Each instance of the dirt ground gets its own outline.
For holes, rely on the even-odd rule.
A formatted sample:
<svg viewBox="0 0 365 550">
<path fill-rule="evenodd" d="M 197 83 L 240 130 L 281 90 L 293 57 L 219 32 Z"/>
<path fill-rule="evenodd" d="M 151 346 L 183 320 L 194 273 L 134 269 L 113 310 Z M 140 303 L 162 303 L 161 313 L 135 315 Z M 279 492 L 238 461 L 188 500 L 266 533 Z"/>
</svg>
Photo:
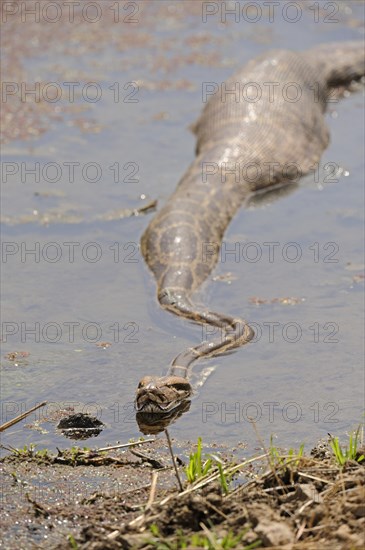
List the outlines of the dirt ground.
<svg viewBox="0 0 365 550">
<path fill-rule="evenodd" d="M 186 452 L 175 448 L 175 456 L 183 490 L 179 490 L 166 440 L 161 438 L 132 448 L 97 452 L 75 447 L 52 456 L 45 451 L 25 450 L 11 453 L 1 460 L 2 480 L 2 549 L 21 548 L 25 550 L 35 548 L 120 549 L 238 548 L 242 549 L 267 548 L 325 550 L 359 550 L 364 548 L 365 514 L 364 465 L 350 460 L 343 468 L 339 468 L 328 445 L 322 444 L 312 450 L 310 456 L 287 455 L 263 456 L 245 461 L 232 476 L 227 472 L 228 493 L 224 488 L 216 468 L 192 484 L 188 483 L 183 467 L 190 461 Z M 227 451 L 219 454 L 226 467 L 234 464 L 234 453 Z M 190 453 L 196 449 L 190 444 Z"/>
</svg>

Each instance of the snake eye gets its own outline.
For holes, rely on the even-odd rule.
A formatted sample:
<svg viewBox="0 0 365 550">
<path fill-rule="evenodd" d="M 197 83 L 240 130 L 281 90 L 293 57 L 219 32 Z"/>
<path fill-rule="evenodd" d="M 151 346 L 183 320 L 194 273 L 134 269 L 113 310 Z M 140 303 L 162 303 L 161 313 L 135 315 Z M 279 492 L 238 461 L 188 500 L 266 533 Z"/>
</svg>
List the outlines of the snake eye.
<svg viewBox="0 0 365 550">
<path fill-rule="evenodd" d="M 137 389 L 145 388 L 151 381 L 152 379 L 152 377 L 148 376 L 144 376 L 140 381 Z"/>
</svg>

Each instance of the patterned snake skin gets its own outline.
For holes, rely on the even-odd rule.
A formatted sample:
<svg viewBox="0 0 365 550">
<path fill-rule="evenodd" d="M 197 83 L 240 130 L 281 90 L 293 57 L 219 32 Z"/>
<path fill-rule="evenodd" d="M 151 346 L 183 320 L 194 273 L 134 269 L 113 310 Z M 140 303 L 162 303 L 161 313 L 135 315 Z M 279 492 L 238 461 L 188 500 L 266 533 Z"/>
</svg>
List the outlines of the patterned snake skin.
<svg viewBox="0 0 365 550">
<path fill-rule="evenodd" d="M 270 51 L 252 60 L 226 83 L 226 90 L 233 90 L 239 86 L 240 96 L 216 93 L 207 103 L 194 129 L 197 139 L 195 159 L 164 206 L 152 220 L 142 237 L 142 253 L 157 282 L 159 304 L 174 314 L 219 328 L 220 337 L 184 351 L 175 358 L 165 377 L 144 377 L 138 386 L 135 404 L 137 411 L 148 413 L 167 413 L 189 398 L 192 391 L 188 378 L 190 365 L 198 359 L 220 354 L 249 342 L 254 333 L 244 320 L 213 312 L 192 303 L 191 295 L 208 276 L 217 262 L 220 245 L 226 228 L 237 210 L 252 192 L 289 182 L 294 173 L 307 174 L 319 160 L 329 141 L 329 135 L 324 115 L 328 98 L 340 95 L 353 80 L 359 80 L 364 74 L 364 53 L 362 41 L 323 45 L 301 53 L 279 50 Z M 203 178 L 204 167 L 213 174 Z"/>
</svg>

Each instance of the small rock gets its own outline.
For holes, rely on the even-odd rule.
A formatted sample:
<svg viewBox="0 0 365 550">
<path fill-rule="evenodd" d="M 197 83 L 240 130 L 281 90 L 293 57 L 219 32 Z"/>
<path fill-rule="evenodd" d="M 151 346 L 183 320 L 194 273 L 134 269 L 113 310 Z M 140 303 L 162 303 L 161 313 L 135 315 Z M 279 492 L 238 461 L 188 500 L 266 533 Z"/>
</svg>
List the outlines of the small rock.
<svg viewBox="0 0 365 550">
<path fill-rule="evenodd" d="M 86 439 L 97 436 L 101 432 L 105 425 L 95 417 L 84 413 L 76 413 L 61 419 L 57 427 L 62 433 L 62 434 L 71 439 Z"/>
<path fill-rule="evenodd" d="M 351 533 L 351 531 L 350 527 L 346 524 L 342 524 L 336 531 L 335 534 L 340 540 L 349 541 L 353 541 L 357 540 L 357 536 Z"/>
<path fill-rule="evenodd" d="M 322 502 L 322 498 L 318 492 L 314 484 L 310 483 L 301 483 L 296 485 L 295 492 L 289 493 L 286 497 L 285 501 L 288 502 L 292 501 L 296 501 L 296 500 L 305 502 L 306 501 L 311 500 L 317 503 Z"/>
<path fill-rule="evenodd" d="M 290 529 L 287 525 L 281 522 L 274 522 L 263 520 L 261 520 L 254 530 L 265 546 L 277 546 L 290 543 L 294 541 L 294 535 Z"/>
</svg>

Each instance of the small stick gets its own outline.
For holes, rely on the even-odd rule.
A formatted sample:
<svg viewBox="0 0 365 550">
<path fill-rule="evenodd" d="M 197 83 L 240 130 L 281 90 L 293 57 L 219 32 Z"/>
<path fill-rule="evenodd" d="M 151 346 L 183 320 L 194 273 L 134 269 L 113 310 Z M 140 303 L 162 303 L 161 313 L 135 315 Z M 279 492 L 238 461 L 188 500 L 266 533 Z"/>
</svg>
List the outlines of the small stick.
<svg viewBox="0 0 365 550">
<path fill-rule="evenodd" d="M 213 536 L 213 535 L 209 530 L 206 525 L 202 522 L 199 523 L 199 524 L 208 539 L 208 540 L 213 547 L 214 548 L 216 541 Z"/>
<path fill-rule="evenodd" d="M 315 502 L 313 499 L 311 499 L 309 500 L 303 504 L 300 508 L 296 513 L 298 515 L 300 515 L 304 510 L 306 508 L 311 505 Z"/>
<path fill-rule="evenodd" d="M 154 471 L 152 474 L 151 487 L 149 496 L 145 510 L 146 510 L 150 509 L 153 503 L 155 497 L 156 489 L 157 484 L 158 472 Z"/>
<path fill-rule="evenodd" d="M 164 468 L 164 465 L 158 460 L 148 456 L 141 452 L 130 448 L 130 452 L 137 457 L 142 459 L 142 461 L 150 463 L 153 468 L 162 469 Z"/>
<path fill-rule="evenodd" d="M 180 479 L 176 464 L 175 458 L 173 452 L 169 435 L 167 429 L 164 430 L 167 438 L 169 448 L 172 459 L 173 464 L 178 482 L 180 490 L 181 493 L 183 491 L 183 487 Z"/>
<path fill-rule="evenodd" d="M 199 481 L 194 485 L 186 489 L 181 493 L 177 496 L 183 496 L 189 493 L 191 493 L 207 485 L 219 477 L 219 472 L 215 472 L 215 473 L 207 475 L 203 480 Z M 255 461 L 259 460 L 267 456 L 266 454 L 258 457 L 255 457 L 244 462 L 238 465 L 223 471 L 225 474 L 229 474 L 233 473 L 240 468 Z M 159 504 L 163 505 L 170 500 L 171 496 L 166 496 Z M 242 486 L 238 488 L 238 489 L 242 489 Z"/>
<path fill-rule="evenodd" d="M 19 422 L 25 418 L 31 413 L 36 410 L 46 405 L 48 403 L 45 401 L 35 406 L 11 420 L 7 422 L 6 422 L 0 426 L 0 432 L 1 432 L 14 425 Z"/>
<path fill-rule="evenodd" d="M 255 432 L 257 438 L 264 450 L 268 461 L 269 467 L 278 485 L 284 486 L 283 482 L 280 479 L 275 469 L 271 459 L 270 460 L 270 455 L 260 434 L 256 425 L 255 421 L 254 421 L 250 419 L 250 422 Z M 285 490 L 283 486 L 284 492 Z"/>
<path fill-rule="evenodd" d="M 98 452 L 102 452 L 122 448 L 130 447 L 143 444 L 146 443 L 155 441 L 154 437 L 153 439 L 148 439 L 135 442 L 128 443 L 102 448 L 97 449 L 94 451 Z"/>
<path fill-rule="evenodd" d="M 138 215 L 139 213 L 143 213 L 147 212 L 152 209 L 156 208 L 157 204 L 157 200 L 152 200 L 147 204 L 132 211 L 136 214 L 134 215 Z"/>
<path fill-rule="evenodd" d="M 119 530 L 115 530 L 113 531 L 107 535 L 107 539 L 112 540 L 114 540 L 120 533 L 120 531 Z"/>
<path fill-rule="evenodd" d="M 299 528 L 295 537 L 296 543 L 300 539 L 304 531 L 306 524 L 306 520 L 304 519 L 301 524 Z"/>
<path fill-rule="evenodd" d="M 334 485 L 334 483 L 328 480 L 323 479 L 316 476 L 311 475 L 300 471 L 297 471 L 297 474 L 303 477 L 304 477 L 327 484 L 332 485 Z"/>
<path fill-rule="evenodd" d="M 208 501 L 206 501 L 205 504 L 226 520 L 228 520 L 228 516 L 221 511 L 215 506 Z"/>
</svg>

